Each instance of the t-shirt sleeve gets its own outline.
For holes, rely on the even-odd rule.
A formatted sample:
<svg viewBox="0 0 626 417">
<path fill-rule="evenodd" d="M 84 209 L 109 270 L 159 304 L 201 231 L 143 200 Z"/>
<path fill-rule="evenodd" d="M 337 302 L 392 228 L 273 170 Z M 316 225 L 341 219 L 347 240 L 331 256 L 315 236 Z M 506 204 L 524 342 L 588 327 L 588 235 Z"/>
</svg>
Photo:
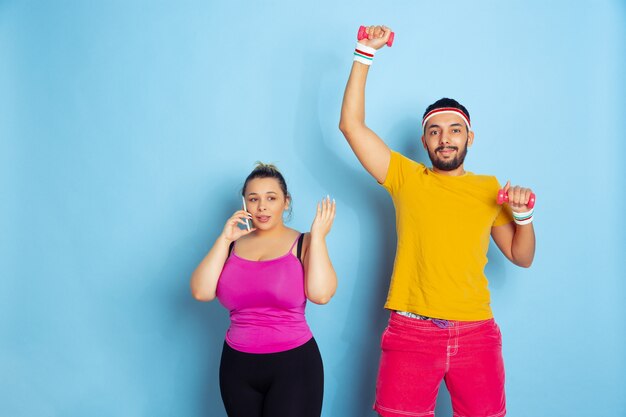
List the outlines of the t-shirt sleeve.
<svg viewBox="0 0 626 417">
<path fill-rule="evenodd" d="M 494 227 L 499 226 L 506 224 L 507 224 L 513 221 L 513 218 L 511 208 L 507 205 L 509 204 L 504 204 L 498 214 L 493 224 Z"/>
<path fill-rule="evenodd" d="M 418 163 L 409 159 L 397 152 L 392 150 L 391 153 L 391 157 L 388 170 L 384 181 L 381 185 L 393 196 L 402 186 L 408 174 L 416 170 Z"/>
<path fill-rule="evenodd" d="M 494 219 L 493 227 L 499 226 L 513 222 L 512 211 L 508 204 L 503 204 L 501 207 L 495 220 Z M 494 179 L 497 186 L 495 192 L 497 193 L 502 187 L 495 177 Z"/>
</svg>

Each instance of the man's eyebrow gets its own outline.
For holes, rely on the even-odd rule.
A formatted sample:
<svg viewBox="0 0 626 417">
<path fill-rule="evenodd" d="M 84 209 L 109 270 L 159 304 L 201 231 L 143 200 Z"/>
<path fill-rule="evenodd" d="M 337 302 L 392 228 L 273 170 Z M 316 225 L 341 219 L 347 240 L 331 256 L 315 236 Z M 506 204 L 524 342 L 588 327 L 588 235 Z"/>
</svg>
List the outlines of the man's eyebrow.
<svg viewBox="0 0 626 417">
<path fill-rule="evenodd" d="M 436 128 L 441 128 L 441 126 L 436 124 L 432 124 L 434 125 L 430 125 L 427 129 Z M 455 126 L 464 126 L 464 124 L 462 123 L 453 123 L 449 125 L 450 127 Z"/>
</svg>

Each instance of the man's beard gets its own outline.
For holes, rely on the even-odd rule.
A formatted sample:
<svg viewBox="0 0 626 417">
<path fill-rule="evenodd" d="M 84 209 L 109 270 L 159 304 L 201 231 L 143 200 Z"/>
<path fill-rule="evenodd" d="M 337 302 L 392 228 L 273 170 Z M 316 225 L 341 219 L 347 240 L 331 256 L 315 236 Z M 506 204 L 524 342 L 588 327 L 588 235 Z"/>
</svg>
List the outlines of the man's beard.
<svg viewBox="0 0 626 417">
<path fill-rule="evenodd" d="M 462 165 L 466 156 L 467 152 L 467 148 L 468 140 L 466 140 L 465 146 L 461 152 L 458 151 L 458 147 L 454 146 L 439 146 L 432 152 L 428 150 L 429 157 L 434 167 L 440 170 L 445 171 L 452 171 L 456 169 Z M 452 149 L 457 151 L 456 155 L 453 159 L 447 160 L 442 160 L 437 156 L 437 152 L 446 149 Z"/>
</svg>

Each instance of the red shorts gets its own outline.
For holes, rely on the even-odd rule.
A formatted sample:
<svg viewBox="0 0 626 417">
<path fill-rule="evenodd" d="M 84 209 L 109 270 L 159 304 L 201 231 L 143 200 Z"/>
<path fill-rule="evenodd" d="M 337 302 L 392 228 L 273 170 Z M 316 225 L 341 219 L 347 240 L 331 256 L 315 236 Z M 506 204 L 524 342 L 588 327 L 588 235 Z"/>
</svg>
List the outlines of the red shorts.
<svg viewBox="0 0 626 417">
<path fill-rule="evenodd" d="M 500 331 L 494 319 L 470 322 L 449 321 L 449 327 L 443 328 L 436 325 L 433 321 L 411 318 L 392 312 L 388 326 L 383 333 L 381 345 L 382 349 L 374 409 L 384 417 L 433 416 L 440 382 L 444 379 L 452 401 L 454 417 L 500 417 L 506 415 L 504 385 L 505 379 Z"/>
</svg>

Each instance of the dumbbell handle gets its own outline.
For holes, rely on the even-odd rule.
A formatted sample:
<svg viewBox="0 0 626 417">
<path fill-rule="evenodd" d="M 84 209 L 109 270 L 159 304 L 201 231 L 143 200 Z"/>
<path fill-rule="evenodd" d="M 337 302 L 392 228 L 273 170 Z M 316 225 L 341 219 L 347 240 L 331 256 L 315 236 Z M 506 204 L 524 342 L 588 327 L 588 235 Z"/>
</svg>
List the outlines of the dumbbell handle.
<svg viewBox="0 0 626 417">
<path fill-rule="evenodd" d="M 501 205 L 502 204 L 509 201 L 509 198 L 507 192 L 506 194 L 502 188 L 498 193 L 497 199 L 497 203 Z M 529 200 L 527 204 L 528 208 L 533 208 L 534 206 L 536 201 L 536 197 L 534 193 L 531 193 Z"/>
<path fill-rule="evenodd" d="M 360 26 L 358 32 L 357 36 L 357 40 L 360 40 L 365 39 L 368 37 L 365 26 Z M 393 43 L 395 35 L 395 33 L 391 32 L 390 36 L 386 44 L 387 44 L 388 47 L 391 47 Z"/>
</svg>

